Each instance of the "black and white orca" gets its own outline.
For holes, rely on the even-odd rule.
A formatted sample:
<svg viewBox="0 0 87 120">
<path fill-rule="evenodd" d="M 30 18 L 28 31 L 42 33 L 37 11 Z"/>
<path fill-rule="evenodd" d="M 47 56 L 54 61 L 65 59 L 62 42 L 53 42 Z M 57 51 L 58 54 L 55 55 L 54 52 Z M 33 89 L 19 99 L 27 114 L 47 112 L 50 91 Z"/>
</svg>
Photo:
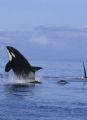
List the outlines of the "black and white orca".
<svg viewBox="0 0 87 120">
<path fill-rule="evenodd" d="M 5 67 L 5 72 L 8 72 L 12 69 L 15 75 L 19 78 L 27 79 L 31 79 L 35 80 L 35 72 L 41 69 L 42 69 L 42 67 L 38 67 L 32 66 L 20 52 L 16 49 L 10 46 L 5 47 L 7 48 L 7 52 L 9 57 L 9 60 Z"/>
</svg>

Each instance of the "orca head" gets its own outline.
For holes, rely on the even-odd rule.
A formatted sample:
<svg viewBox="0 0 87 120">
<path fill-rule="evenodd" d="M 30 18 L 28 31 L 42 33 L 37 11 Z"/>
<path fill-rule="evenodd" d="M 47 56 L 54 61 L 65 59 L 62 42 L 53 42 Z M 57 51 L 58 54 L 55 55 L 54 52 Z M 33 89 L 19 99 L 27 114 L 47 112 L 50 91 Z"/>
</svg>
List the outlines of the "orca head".
<svg viewBox="0 0 87 120">
<path fill-rule="evenodd" d="M 6 49 L 7 47 L 7 52 L 9 59 L 10 62 L 14 60 L 16 57 L 16 51 L 13 47 L 7 46 Z"/>
<path fill-rule="evenodd" d="M 6 49 L 7 47 L 7 52 L 9 60 L 5 67 L 5 72 L 9 72 L 12 68 L 12 64 L 14 60 L 15 62 L 16 56 L 15 51 L 13 47 L 7 46 Z"/>
<path fill-rule="evenodd" d="M 6 64 L 5 71 L 7 72 L 11 70 L 12 68 L 15 73 L 20 72 L 28 71 L 28 69 L 30 66 L 29 62 L 28 62 L 22 54 L 16 49 L 12 47 L 8 46 L 6 47 L 7 49 L 7 53 L 9 58 L 9 62 Z"/>
</svg>

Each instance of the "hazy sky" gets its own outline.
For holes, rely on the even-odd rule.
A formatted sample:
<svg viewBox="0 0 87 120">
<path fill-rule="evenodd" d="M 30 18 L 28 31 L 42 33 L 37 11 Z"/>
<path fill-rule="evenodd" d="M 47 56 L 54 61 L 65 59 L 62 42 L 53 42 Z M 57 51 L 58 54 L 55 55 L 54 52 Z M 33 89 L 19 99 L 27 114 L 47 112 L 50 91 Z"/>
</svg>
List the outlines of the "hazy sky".
<svg viewBox="0 0 87 120">
<path fill-rule="evenodd" d="M 51 26 L 66 26 L 79 27 L 83 27 L 87 26 L 87 0 L 0 0 L 0 29 L 3 30 L 30 30 L 35 27 L 40 25 Z"/>
</svg>

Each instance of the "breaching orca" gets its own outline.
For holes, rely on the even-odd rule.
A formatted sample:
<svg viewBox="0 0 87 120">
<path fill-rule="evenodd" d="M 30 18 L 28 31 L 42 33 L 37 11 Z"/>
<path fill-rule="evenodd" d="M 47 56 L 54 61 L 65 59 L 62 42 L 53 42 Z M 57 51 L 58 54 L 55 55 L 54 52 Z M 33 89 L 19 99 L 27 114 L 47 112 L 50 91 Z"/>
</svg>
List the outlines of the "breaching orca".
<svg viewBox="0 0 87 120">
<path fill-rule="evenodd" d="M 38 67 L 32 66 L 20 52 L 16 49 L 12 47 L 8 46 L 5 48 L 7 48 L 7 52 L 9 57 L 9 61 L 6 65 L 5 68 L 5 72 L 8 72 L 12 69 L 15 75 L 19 78 L 27 79 L 31 79 L 35 80 L 35 72 L 41 69 L 42 69 L 42 67 Z"/>
<path fill-rule="evenodd" d="M 87 78 L 86 70 L 84 62 L 83 63 L 84 74 L 84 78 Z"/>
</svg>

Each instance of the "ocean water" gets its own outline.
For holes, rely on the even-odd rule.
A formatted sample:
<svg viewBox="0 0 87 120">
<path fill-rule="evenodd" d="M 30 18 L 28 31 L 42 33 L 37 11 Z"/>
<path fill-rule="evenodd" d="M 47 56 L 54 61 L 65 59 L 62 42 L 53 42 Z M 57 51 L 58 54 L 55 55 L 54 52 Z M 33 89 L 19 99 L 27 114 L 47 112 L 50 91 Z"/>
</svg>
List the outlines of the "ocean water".
<svg viewBox="0 0 87 120">
<path fill-rule="evenodd" d="M 87 84 L 86 80 L 83 80 L 83 69 L 82 62 L 80 61 L 73 61 L 45 60 L 40 60 L 42 61 L 36 60 L 32 60 L 32 64 L 34 65 L 41 66 L 44 68 L 36 73 L 36 77 L 41 80 L 41 84 L 21 85 L 17 84 L 15 85 L 9 82 L 9 74 L 4 72 L 5 63 L 1 63 L 0 74 L 0 120 L 87 120 Z M 59 84 L 60 79 L 61 80 L 66 80 L 68 84 Z M 11 76 L 10 80 L 13 77 Z"/>
</svg>

